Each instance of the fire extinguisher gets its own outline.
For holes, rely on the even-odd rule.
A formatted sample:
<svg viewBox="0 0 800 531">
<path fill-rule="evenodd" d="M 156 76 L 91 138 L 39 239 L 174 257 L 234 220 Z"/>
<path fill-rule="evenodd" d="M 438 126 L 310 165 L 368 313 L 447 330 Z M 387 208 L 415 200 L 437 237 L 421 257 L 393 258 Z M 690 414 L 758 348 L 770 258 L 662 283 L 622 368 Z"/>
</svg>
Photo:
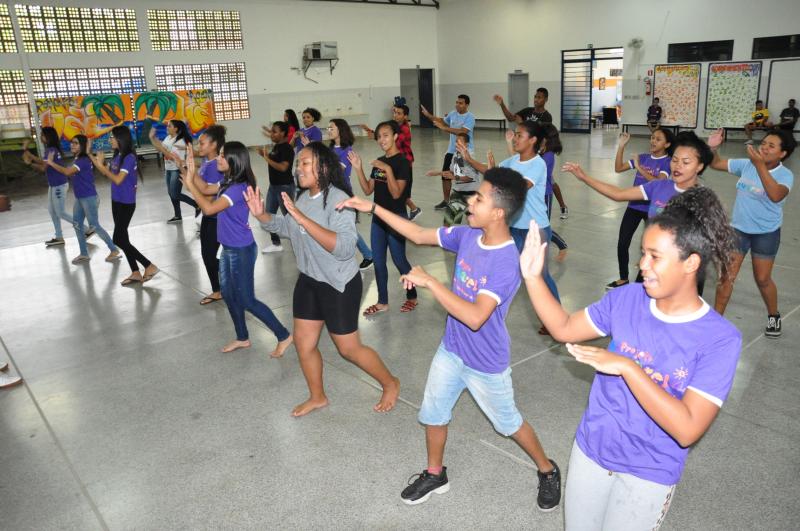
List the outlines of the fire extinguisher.
<svg viewBox="0 0 800 531">
<path fill-rule="evenodd" d="M 649 76 L 644 78 L 645 90 L 645 94 L 649 97 L 652 93 L 652 80 Z"/>
</svg>

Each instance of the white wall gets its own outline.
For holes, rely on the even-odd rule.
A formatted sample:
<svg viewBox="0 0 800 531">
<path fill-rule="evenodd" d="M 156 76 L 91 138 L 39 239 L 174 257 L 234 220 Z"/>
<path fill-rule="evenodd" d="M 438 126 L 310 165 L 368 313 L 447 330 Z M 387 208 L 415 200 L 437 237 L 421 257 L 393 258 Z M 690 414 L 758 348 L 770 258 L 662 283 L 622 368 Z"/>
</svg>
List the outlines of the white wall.
<svg viewBox="0 0 800 531">
<path fill-rule="evenodd" d="M 561 50 L 586 48 L 591 43 L 595 48 L 624 46 L 634 37 L 642 38 L 645 44 L 638 52 L 626 47 L 623 91 L 625 119 L 645 115 L 647 106 L 642 79 L 654 64 L 666 63 L 668 43 L 735 39 L 733 60 L 750 60 L 753 38 L 798 33 L 800 14 L 800 0 L 771 0 L 765 3 L 748 0 L 671 0 L 666 2 L 650 0 L 508 0 L 487 2 L 480 0 L 443 0 L 438 17 L 439 75 L 439 101 L 450 107 L 457 93 L 467 92 L 472 98 L 471 110 L 479 117 L 501 116 L 499 110 L 491 99 L 493 93 L 507 94 L 507 74 L 519 68 L 530 73 L 531 90 L 543 85 L 550 91 L 549 110 L 560 124 L 560 86 Z M 706 65 L 703 65 L 699 124 L 703 123 Z M 768 64 L 765 60 L 761 93 L 765 96 Z"/>
<path fill-rule="evenodd" d="M 245 61 L 250 101 L 251 119 L 223 122 L 229 129 L 228 137 L 250 144 L 264 143 L 260 125 L 282 116 L 283 106 L 294 100 L 297 111 L 307 106 L 329 107 L 333 116 L 336 108 L 358 101 L 370 124 L 391 117 L 390 108 L 393 96 L 400 94 L 399 69 L 418 65 L 437 69 L 436 9 L 427 8 L 287 0 L 234 0 L 227 2 L 134 0 L 46 0 L 32 2 L 65 6 L 135 8 L 141 41 L 141 51 L 128 53 L 20 54 L 0 54 L 0 69 L 19 69 L 26 60 L 32 68 L 144 65 L 149 87 L 155 87 L 154 64 L 227 62 Z M 147 8 L 239 10 L 241 14 L 244 49 L 231 51 L 153 52 L 150 45 L 146 14 Z M 289 68 L 299 67 L 303 45 L 315 41 L 338 41 L 340 62 L 332 74 L 323 63 L 309 70 L 308 75 L 320 83 L 316 85 Z"/>
</svg>

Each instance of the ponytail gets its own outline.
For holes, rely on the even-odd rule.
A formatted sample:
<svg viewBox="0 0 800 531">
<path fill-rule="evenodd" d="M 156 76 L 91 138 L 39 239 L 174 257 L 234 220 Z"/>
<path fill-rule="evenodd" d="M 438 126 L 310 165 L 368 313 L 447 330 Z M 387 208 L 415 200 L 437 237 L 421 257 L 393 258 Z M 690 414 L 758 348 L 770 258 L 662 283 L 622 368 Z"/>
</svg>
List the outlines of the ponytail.
<svg viewBox="0 0 800 531">
<path fill-rule="evenodd" d="M 685 260 L 692 254 L 697 254 L 701 261 L 697 274 L 697 283 L 704 282 L 706 265 L 711 261 L 715 264 L 721 280 L 726 280 L 729 276 L 731 259 L 737 248 L 737 238 L 726 213 L 716 194 L 709 188 L 698 186 L 672 197 L 660 214 L 648 220 L 647 226 L 656 225 L 673 234 L 675 243 L 679 250 L 681 259 Z"/>
</svg>

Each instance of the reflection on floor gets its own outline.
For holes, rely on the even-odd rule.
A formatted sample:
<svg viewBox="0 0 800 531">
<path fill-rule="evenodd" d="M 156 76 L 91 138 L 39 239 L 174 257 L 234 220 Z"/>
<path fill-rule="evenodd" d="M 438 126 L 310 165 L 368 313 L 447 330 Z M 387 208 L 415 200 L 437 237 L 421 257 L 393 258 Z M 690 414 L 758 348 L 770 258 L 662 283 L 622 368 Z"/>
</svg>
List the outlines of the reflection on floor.
<svg viewBox="0 0 800 531">
<path fill-rule="evenodd" d="M 148 162 L 131 233 L 132 240 L 163 272 L 144 287 L 122 288 L 118 283 L 127 273 L 125 263 L 105 264 L 103 244 L 94 238 L 90 264 L 72 266 L 78 243 L 65 224 L 66 247 L 46 249 L 41 242 L 53 236 L 44 194 L 15 202 L 13 211 L 0 214 L 0 334 L 5 357 L 24 376 L 26 385 L 0 392 L 1 527 L 8 529 L 176 529 L 454 528 L 562 529 L 562 511 L 542 514 L 535 507 L 536 471 L 513 442 L 496 434 L 467 394 L 456 405 L 446 455 L 453 490 L 418 507 L 406 507 L 398 498 L 407 478 L 425 466 L 424 432 L 416 420 L 429 363 L 443 332 L 445 313 L 423 289 L 418 310 L 401 315 L 398 274 L 390 268 L 390 312 L 360 323 L 364 341 L 376 348 L 402 381 L 401 400 L 394 412 L 380 416 L 370 410 L 380 394 L 374 382 L 338 356 L 328 338 L 321 342 L 330 407 L 299 420 L 288 417 L 291 407 L 306 397 L 306 388 L 293 350 L 279 360 L 266 357 L 276 341 L 267 330 L 248 317 L 254 347 L 223 356 L 218 349 L 234 335 L 224 303 L 197 304 L 209 288 L 189 208 L 182 225 L 166 225 L 171 209 L 158 168 Z M 694 449 L 664 529 L 789 529 L 797 527 L 800 361 L 797 355 L 800 267 L 798 193 L 788 196 L 782 246 L 775 269 L 785 321 L 783 339 L 764 339 L 765 311 L 747 264 L 742 272 L 727 315 L 743 332 L 745 346 L 733 392 L 710 431 Z M 547 451 L 565 470 L 575 430 L 586 401 L 592 371 L 572 361 L 562 346 L 536 333 L 539 324 L 523 291 L 510 310 L 516 397 L 520 410 L 538 432 Z M 604 284 L 616 278 L 616 237 L 624 205 L 604 199 L 568 175 L 557 176 L 571 211 L 569 219 L 552 223 L 570 245 L 566 262 L 551 264 L 566 308 L 576 310 L 602 297 Z M 289 245 L 282 253 L 258 256 L 255 290 L 285 324 L 291 323 L 291 292 L 298 271 Z M 442 218 L 431 207 L 442 199 L 439 181 L 423 174 L 440 166 L 447 136 L 415 129 L 415 200 L 424 209 L 418 223 L 434 227 Z M 590 136 L 564 135 L 565 152 L 559 161 L 578 160 L 593 175 L 624 185 L 632 182 L 632 174 L 613 174 L 616 131 L 599 131 Z M 409 247 L 410 260 L 445 280 L 452 271 L 452 256 L 438 249 Z M 502 160 L 505 147 L 500 132 L 479 130 L 475 155 L 484 160 L 489 147 Z M 704 179 L 730 207 L 735 193 L 735 178 L 709 170 Z M 101 185 L 101 223 L 111 229 L 108 186 Z M 366 271 L 363 307 L 377 300 L 373 272 Z M 366 162 L 379 155 L 374 143 L 361 139 L 357 147 Z M 646 139 L 635 138 L 627 153 L 647 150 Z M 744 156 L 742 145 L 726 145 L 726 156 Z M 266 167 L 254 156 L 261 183 L 265 183 Z M 370 220 L 364 216 L 358 229 L 367 236 Z M 262 245 L 268 236 L 258 229 L 255 236 Z"/>
</svg>

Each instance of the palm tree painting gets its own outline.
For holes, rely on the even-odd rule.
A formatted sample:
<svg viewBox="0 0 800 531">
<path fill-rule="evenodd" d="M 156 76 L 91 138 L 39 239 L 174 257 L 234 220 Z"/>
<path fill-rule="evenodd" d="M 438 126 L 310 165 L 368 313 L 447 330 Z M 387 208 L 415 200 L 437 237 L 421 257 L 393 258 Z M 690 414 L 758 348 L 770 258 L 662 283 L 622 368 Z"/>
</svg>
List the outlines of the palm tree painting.
<svg viewBox="0 0 800 531">
<path fill-rule="evenodd" d="M 82 103 L 82 108 L 89 114 L 95 115 L 99 121 L 104 122 L 104 116 L 114 125 L 118 125 L 124 121 L 125 113 L 125 107 L 119 94 L 102 94 L 100 95 L 92 95 L 84 97 Z"/>
<path fill-rule="evenodd" d="M 145 92 L 136 95 L 134 110 L 137 120 L 145 120 L 149 119 L 159 122 L 165 121 L 170 113 L 177 114 L 178 110 L 178 96 L 173 92 L 160 91 L 156 92 Z M 140 118 L 141 111 L 144 111 L 144 116 Z"/>
</svg>

